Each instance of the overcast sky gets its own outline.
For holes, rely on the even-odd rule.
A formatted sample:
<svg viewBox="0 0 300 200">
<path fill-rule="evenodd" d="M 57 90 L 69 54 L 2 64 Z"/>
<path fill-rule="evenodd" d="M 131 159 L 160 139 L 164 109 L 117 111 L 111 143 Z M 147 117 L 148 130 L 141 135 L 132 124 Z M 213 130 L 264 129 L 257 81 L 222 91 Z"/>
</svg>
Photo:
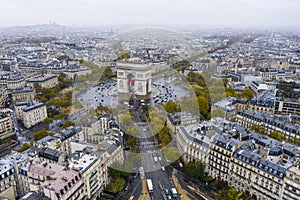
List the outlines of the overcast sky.
<svg viewBox="0 0 300 200">
<path fill-rule="evenodd" d="M 228 27 L 235 26 L 265 26 L 269 27 L 274 26 L 279 26 L 300 27 L 300 0 L 0 0 L 0 26 L 3 27 L 20 25 L 47 24 L 54 20 L 57 24 L 70 25 L 89 25 L 126 24 L 183 24 L 194 25 L 217 26 L 224 26 Z"/>
</svg>

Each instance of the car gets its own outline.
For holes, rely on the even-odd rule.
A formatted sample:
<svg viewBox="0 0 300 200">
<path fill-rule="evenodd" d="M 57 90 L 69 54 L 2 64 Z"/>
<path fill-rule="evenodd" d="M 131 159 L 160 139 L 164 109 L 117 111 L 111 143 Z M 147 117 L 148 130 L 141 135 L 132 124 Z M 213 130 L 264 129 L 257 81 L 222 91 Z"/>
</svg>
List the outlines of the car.
<svg viewBox="0 0 300 200">
<path fill-rule="evenodd" d="M 169 193 L 168 189 L 165 189 L 165 194 L 168 195 Z"/>
<path fill-rule="evenodd" d="M 139 170 L 139 172 L 143 172 L 144 171 L 143 167 L 140 167 Z"/>
<path fill-rule="evenodd" d="M 161 161 L 162 160 L 161 157 L 158 157 L 158 160 Z"/>
<path fill-rule="evenodd" d="M 126 191 L 127 191 L 129 187 L 129 183 L 128 185 L 127 183 L 124 189 Z"/>
<path fill-rule="evenodd" d="M 168 196 L 168 200 L 171 200 L 172 198 L 169 194 Z"/>
<path fill-rule="evenodd" d="M 161 167 L 162 171 L 165 171 L 165 168 L 163 166 Z"/>
<path fill-rule="evenodd" d="M 187 177 L 183 179 L 185 182 L 189 182 L 189 177 L 188 179 Z"/>
</svg>

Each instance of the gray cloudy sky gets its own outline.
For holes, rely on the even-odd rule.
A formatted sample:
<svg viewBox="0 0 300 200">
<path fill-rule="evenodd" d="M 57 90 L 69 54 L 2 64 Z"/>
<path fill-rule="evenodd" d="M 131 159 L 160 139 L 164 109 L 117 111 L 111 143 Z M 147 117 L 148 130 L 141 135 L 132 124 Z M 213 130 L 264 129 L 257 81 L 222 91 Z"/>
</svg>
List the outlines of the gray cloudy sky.
<svg viewBox="0 0 300 200">
<path fill-rule="evenodd" d="M 222 26 L 284 26 L 299 27 L 300 23 L 300 0 L 0 0 L 0 27 L 33 24 L 44 24 L 48 23 L 52 20 L 59 24 L 70 25 L 92 25 L 115 24 L 180 24 L 199 25 Z"/>
</svg>

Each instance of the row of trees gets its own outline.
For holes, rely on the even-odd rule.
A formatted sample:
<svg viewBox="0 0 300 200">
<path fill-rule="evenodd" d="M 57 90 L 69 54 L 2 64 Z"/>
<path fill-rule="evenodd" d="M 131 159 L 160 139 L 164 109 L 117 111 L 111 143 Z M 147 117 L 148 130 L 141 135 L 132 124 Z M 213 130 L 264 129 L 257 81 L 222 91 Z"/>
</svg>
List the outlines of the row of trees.
<svg viewBox="0 0 300 200">
<path fill-rule="evenodd" d="M 34 134 L 33 136 L 35 141 L 37 141 L 45 137 L 50 135 L 53 136 L 53 133 L 49 132 L 45 129 L 42 129 L 42 130 L 35 133 Z"/>
<path fill-rule="evenodd" d="M 185 164 L 184 165 L 184 169 L 186 174 L 190 177 L 197 179 L 204 179 L 205 175 L 206 175 L 205 172 L 205 167 L 203 163 L 199 162 L 189 162 Z"/>
<path fill-rule="evenodd" d="M 122 171 L 120 171 L 114 168 L 108 168 L 108 173 L 111 179 L 111 183 L 107 186 L 106 190 L 110 192 L 116 193 L 121 191 L 124 187 L 129 177 L 129 173 Z"/>
<path fill-rule="evenodd" d="M 286 137 L 284 134 L 277 132 L 279 131 L 274 131 L 270 132 L 270 134 L 268 135 L 266 129 L 265 130 L 262 126 L 258 125 L 252 125 L 251 129 L 255 131 L 256 132 L 266 135 L 267 135 L 270 137 L 279 141 L 283 141 L 288 139 Z M 291 142 L 293 142 L 292 140 Z"/>
<path fill-rule="evenodd" d="M 133 117 L 129 111 L 119 115 L 120 126 L 125 133 L 126 134 L 125 139 L 126 137 L 126 145 L 130 147 L 132 151 L 135 151 L 135 149 L 137 146 L 138 141 L 137 137 L 140 133 L 140 131 L 136 124 L 134 124 L 134 122 Z"/>
<path fill-rule="evenodd" d="M 159 140 L 161 143 L 161 144 L 163 147 L 168 145 L 171 141 L 172 140 L 169 133 L 170 131 L 170 129 L 166 126 L 165 126 L 158 132 L 157 136 L 158 135 Z"/>
<path fill-rule="evenodd" d="M 236 92 L 233 88 L 229 87 L 226 87 L 225 92 L 226 90 L 226 96 L 236 97 L 241 98 L 245 98 L 249 100 L 251 100 L 254 96 L 254 94 L 251 89 L 247 88 L 241 92 Z"/>
<path fill-rule="evenodd" d="M 59 108 L 65 108 L 70 105 L 71 105 L 72 101 L 72 91 L 69 91 L 63 94 L 59 94 L 62 90 L 71 86 L 73 82 L 72 80 L 67 79 L 65 74 L 61 73 L 58 78 L 59 83 L 53 88 L 42 88 L 38 83 L 34 83 L 34 86 L 38 95 L 37 94 L 36 99 L 40 100 L 45 103 L 49 106 L 55 106 Z"/>
<path fill-rule="evenodd" d="M 77 77 L 76 78 L 75 80 L 77 88 L 78 92 L 82 86 L 87 84 L 88 83 L 93 83 L 97 84 L 115 76 L 116 75 L 112 73 L 111 67 L 100 67 L 96 64 L 93 63 L 89 61 L 83 61 L 80 63 L 84 66 L 88 67 L 92 72 L 91 74 L 82 75 Z"/>
<path fill-rule="evenodd" d="M 32 147 L 33 147 L 33 142 L 29 142 L 31 143 L 24 143 L 20 149 L 18 149 L 18 152 L 23 152 Z"/>
<path fill-rule="evenodd" d="M 225 188 L 227 189 L 223 189 L 219 191 L 216 195 L 214 199 L 217 200 L 248 200 L 252 199 L 251 196 L 247 196 L 246 198 L 243 192 L 239 192 L 235 190 L 232 188 Z"/>
<path fill-rule="evenodd" d="M 117 60 L 129 59 L 130 57 L 129 53 L 125 52 L 127 51 L 122 51 L 122 53 L 121 53 L 117 56 Z"/>
<path fill-rule="evenodd" d="M 174 101 L 171 100 L 167 102 L 164 106 L 165 111 L 169 113 L 180 112 L 181 110 L 179 105 L 174 102 Z"/>
<path fill-rule="evenodd" d="M 183 61 L 179 61 L 175 63 L 171 66 L 172 68 L 177 70 L 178 72 L 180 71 L 184 72 L 184 70 L 190 66 L 191 66 L 191 63 L 187 60 L 181 60 Z"/>
</svg>

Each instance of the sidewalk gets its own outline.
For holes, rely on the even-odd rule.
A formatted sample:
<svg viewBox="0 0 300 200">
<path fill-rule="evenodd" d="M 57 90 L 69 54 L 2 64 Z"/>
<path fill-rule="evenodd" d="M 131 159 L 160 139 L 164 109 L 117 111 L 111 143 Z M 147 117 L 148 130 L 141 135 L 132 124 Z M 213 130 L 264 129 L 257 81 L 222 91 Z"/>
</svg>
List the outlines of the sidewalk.
<svg viewBox="0 0 300 200">
<path fill-rule="evenodd" d="M 181 187 L 176 176 L 173 175 L 172 178 L 176 188 L 181 200 L 191 200 L 191 198 L 190 198 L 185 190 L 181 188 Z"/>
</svg>

